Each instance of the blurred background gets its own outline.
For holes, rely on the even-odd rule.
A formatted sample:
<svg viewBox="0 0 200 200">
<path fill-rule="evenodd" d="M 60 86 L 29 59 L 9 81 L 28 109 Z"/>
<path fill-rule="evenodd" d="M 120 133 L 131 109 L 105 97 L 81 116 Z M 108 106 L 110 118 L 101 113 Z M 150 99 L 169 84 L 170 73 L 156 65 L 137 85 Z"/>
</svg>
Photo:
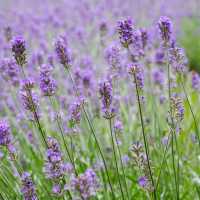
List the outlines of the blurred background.
<svg viewBox="0 0 200 200">
<path fill-rule="evenodd" d="M 3 31 L 5 26 L 11 26 L 16 33 L 26 33 L 30 39 L 37 38 L 42 44 L 42 38 L 51 38 L 68 30 L 68 38 L 76 36 L 84 39 L 87 34 L 87 40 L 84 41 L 90 43 L 96 39 L 99 28 L 106 28 L 112 36 L 112 34 L 116 25 L 116 21 L 124 17 L 130 16 L 138 26 L 146 26 L 146 27 L 155 25 L 160 15 L 165 15 L 171 18 L 174 24 L 174 29 L 179 42 L 185 49 L 189 62 L 190 68 L 200 72 L 200 4 L 200 0 L 136 0 L 73 0 L 56 0 L 58 1 L 50 0 L 0 0 L 0 30 Z M 55 27 L 52 29 L 49 27 L 51 26 Z M 75 41 L 74 46 L 77 45 Z"/>
</svg>

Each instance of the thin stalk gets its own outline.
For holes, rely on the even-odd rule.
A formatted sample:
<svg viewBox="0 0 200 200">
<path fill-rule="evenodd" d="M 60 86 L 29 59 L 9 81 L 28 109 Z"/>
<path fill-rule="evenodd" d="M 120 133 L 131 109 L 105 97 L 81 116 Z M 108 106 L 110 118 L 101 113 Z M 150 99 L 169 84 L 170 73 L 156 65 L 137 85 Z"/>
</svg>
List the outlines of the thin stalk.
<svg viewBox="0 0 200 200">
<path fill-rule="evenodd" d="M 46 147 L 48 147 L 45 135 L 45 132 L 44 132 L 40 123 L 39 117 L 36 111 L 35 105 L 34 104 L 32 95 L 30 90 L 28 87 L 28 92 L 31 99 L 31 103 L 33 104 L 33 115 L 39 130 L 42 136 L 43 140 L 44 143 Z M 21 66 L 21 68 L 24 79 L 26 79 L 26 75 L 24 71 L 23 66 Z"/>
<path fill-rule="evenodd" d="M 126 180 L 125 172 L 124 165 L 122 159 L 121 151 L 117 140 L 116 133 L 114 133 L 115 137 L 115 141 L 117 146 L 118 154 L 119 152 L 120 161 L 122 169 L 123 176 L 125 185 L 126 194 L 128 198 L 129 199 L 130 199 L 129 192 L 128 193 L 128 188 Z"/>
<path fill-rule="evenodd" d="M 93 136 L 98 149 L 103 162 L 106 173 L 106 174 L 108 181 L 109 185 L 112 195 L 112 199 L 116 199 L 115 196 L 113 188 L 111 182 L 110 177 L 108 171 L 107 165 L 102 151 L 98 140 L 95 133 L 93 126 L 85 109 L 84 105 L 82 103 L 82 108 L 87 122 L 88 122 L 89 127 Z M 77 87 L 76 86 L 70 71 L 67 66 L 66 68 L 65 66 L 65 68 L 67 71 L 69 75 L 71 81 L 75 90 L 75 92 L 78 98 L 78 96 L 79 96 Z"/>
<path fill-rule="evenodd" d="M 168 83 L 168 98 L 169 102 L 170 116 L 171 122 L 169 123 L 172 123 L 172 130 L 173 128 L 172 132 L 171 147 L 172 159 L 172 163 L 173 167 L 174 177 L 176 192 L 176 198 L 179 199 L 178 187 L 177 182 L 177 178 L 175 166 L 175 161 L 174 146 L 174 134 L 176 134 L 174 128 L 174 121 L 172 115 L 171 97 L 171 88 L 170 75 L 170 71 L 169 56 L 167 51 L 167 61 L 168 59 L 167 67 Z"/>
<path fill-rule="evenodd" d="M 168 151 L 170 143 L 170 133 L 167 140 L 167 144 L 165 148 L 163 157 L 159 171 L 157 179 L 155 188 L 157 189 L 159 184 L 161 173 L 164 163 L 166 155 Z"/>
<path fill-rule="evenodd" d="M 65 149 L 71 163 L 72 163 L 76 176 L 78 176 L 78 173 L 75 166 L 75 162 L 73 157 L 71 155 L 66 142 L 65 139 L 63 130 L 60 122 L 58 118 L 59 117 L 57 111 L 56 113 L 56 122 L 58 127 L 61 134 L 61 135 Z M 52 99 L 49 95 L 49 99 L 52 107 L 53 107 L 53 104 Z"/>
<path fill-rule="evenodd" d="M 122 199 L 124 200 L 124 198 L 125 200 L 124 195 L 121 182 L 120 177 L 118 165 L 117 161 L 117 157 L 115 147 L 114 138 L 112 128 L 112 120 L 110 117 L 109 122 L 110 136 L 111 138 L 112 146 L 114 157 L 116 170 L 117 172 L 118 180 L 120 188 L 121 193 L 122 195 Z"/>
<path fill-rule="evenodd" d="M 179 193 L 179 187 L 180 175 L 180 171 L 179 158 L 180 160 L 179 150 L 177 138 L 176 133 L 175 133 L 174 137 L 175 135 L 175 142 L 177 153 L 177 181 L 178 189 L 177 187 L 178 191 L 178 195 Z M 179 200 L 179 195 L 178 198 Z"/>
<path fill-rule="evenodd" d="M 180 82 L 183 89 L 184 94 L 186 98 L 187 102 L 189 106 L 190 112 L 191 112 L 195 127 L 195 133 L 198 140 L 199 147 L 200 149 L 200 140 L 199 131 L 196 118 L 194 113 L 189 99 L 187 94 L 183 81 L 181 76 Z"/>
<path fill-rule="evenodd" d="M 139 109 L 140 117 L 141 124 L 142 128 L 142 132 L 145 149 L 145 153 L 147 158 L 147 163 L 149 171 L 151 182 L 152 182 L 153 190 L 154 199 L 156 200 L 157 198 L 156 194 L 156 190 L 153 178 L 152 171 L 150 165 L 150 160 L 148 150 L 148 146 L 146 137 L 144 128 L 144 124 L 142 111 L 140 99 L 139 90 L 137 82 L 135 72 L 134 75 L 134 79 L 136 91 L 137 100 Z"/>
</svg>

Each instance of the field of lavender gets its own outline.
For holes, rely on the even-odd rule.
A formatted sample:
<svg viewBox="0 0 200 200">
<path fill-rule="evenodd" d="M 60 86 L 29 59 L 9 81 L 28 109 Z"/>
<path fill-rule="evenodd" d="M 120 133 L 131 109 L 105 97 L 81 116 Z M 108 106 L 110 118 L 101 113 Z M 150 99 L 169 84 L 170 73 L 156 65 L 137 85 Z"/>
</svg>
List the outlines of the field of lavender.
<svg viewBox="0 0 200 200">
<path fill-rule="evenodd" d="M 157 0 L 101 0 L 60 0 L 56 1 L 46 0 L 0 0 L 0 163 L 0 200 L 111 200 L 183 200 L 200 199 L 200 129 L 199 125 L 200 115 L 200 74 L 200 17 L 198 13 L 200 6 L 200 0 L 171 0 L 167 1 Z"/>
</svg>

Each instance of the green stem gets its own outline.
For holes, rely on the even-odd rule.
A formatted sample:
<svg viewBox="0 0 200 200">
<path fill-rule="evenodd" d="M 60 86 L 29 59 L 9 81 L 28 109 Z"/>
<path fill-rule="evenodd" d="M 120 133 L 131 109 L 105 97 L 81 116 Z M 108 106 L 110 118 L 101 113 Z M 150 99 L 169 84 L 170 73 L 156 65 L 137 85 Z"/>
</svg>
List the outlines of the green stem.
<svg viewBox="0 0 200 200">
<path fill-rule="evenodd" d="M 169 123 L 172 123 L 172 130 L 169 131 L 172 131 L 171 147 L 172 159 L 172 163 L 173 167 L 174 177 L 176 192 L 176 198 L 179 199 L 178 187 L 177 182 L 177 178 L 175 166 L 175 162 L 174 145 L 174 134 L 176 134 L 174 128 L 175 130 L 174 122 L 172 114 L 171 97 L 171 90 L 170 73 L 170 69 L 169 56 L 167 51 L 167 62 L 168 60 L 167 67 L 168 83 L 168 98 L 169 102 L 170 116 L 171 122 Z"/>
<path fill-rule="evenodd" d="M 65 139 L 63 130 L 61 124 L 59 120 L 59 115 L 56 110 L 56 122 L 61 134 L 61 135 L 65 149 L 71 163 L 72 163 L 74 170 L 74 171 L 77 177 L 78 175 L 78 173 L 76 169 L 75 162 L 73 156 L 72 157 L 69 150 Z M 53 102 L 51 97 L 49 95 L 49 99 L 52 107 L 53 107 Z"/>
<path fill-rule="evenodd" d="M 126 180 L 125 172 L 124 165 L 122 160 L 122 156 L 120 148 L 117 140 L 116 133 L 114 133 L 115 137 L 115 141 L 117 145 L 118 153 L 119 153 L 120 161 L 122 169 L 124 181 L 125 184 L 126 194 L 128 198 L 129 199 L 130 199 L 129 195 L 128 188 Z"/>
<path fill-rule="evenodd" d="M 170 143 L 169 140 L 170 142 L 170 134 L 167 139 L 167 144 L 165 148 L 163 157 L 159 171 L 158 176 L 156 183 L 155 189 L 156 188 L 157 189 L 159 184 L 161 173 L 165 160 L 166 155 L 168 151 Z"/>
<path fill-rule="evenodd" d="M 112 120 L 110 117 L 109 122 L 110 134 L 111 138 L 113 153 L 114 155 L 115 165 L 117 172 L 118 180 L 120 188 L 120 189 L 122 196 L 123 200 L 125 199 L 124 196 L 124 195 L 121 182 L 120 177 L 118 165 L 117 161 L 117 157 L 116 153 L 114 140 L 112 128 Z"/>
<path fill-rule="evenodd" d="M 142 132 L 145 149 L 145 153 L 147 158 L 147 163 L 149 171 L 150 178 L 152 183 L 153 188 L 153 192 L 154 198 L 156 200 L 157 198 L 156 193 L 156 189 L 154 183 L 152 172 L 150 165 L 150 160 L 148 150 L 148 146 L 146 137 L 144 128 L 144 124 L 142 111 L 140 99 L 139 90 L 136 77 L 136 75 L 134 72 L 134 79 L 136 91 L 137 100 L 139 109 L 140 117 L 141 124 L 142 128 Z"/>
<path fill-rule="evenodd" d="M 191 112 L 195 127 L 195 133 L 198 140 L 199 147 L 200 149 L 200 140 L 199 131 L 196 118 L 194 113 L 190 102 L 188 97 L 183 81 L 181 76 L 180 83 L 181 81 L 181 85 L 183 89 L 184 94 L 186 98 L 187 102 L 189 106 L 190 112 Z"/>
<path fill-rule="evenodd" d="M 48 147 L 45 135 L 45 132 L 44 132 L 40 123 L 39 117 L 36 111 L 35 104 L 34 104 L 32 95 L 30 89 L 28 88 L 29 97 L 31 98 L 31 102 L 33 106 L 33 115 L 37 125 L 40 133 L 41 133 L 43 139 L 44 145 L 45 143 L 46 149 Z M 23 66 L 21 66 L 21 68 L 24 79 L 26 79 L 26 75 L 24 71 Z"/>
<path fill-rule="evenodd" d="M 90 129 L 93 136 L 98 149 L 103 162 L 106 173 L 106 174 L 108 181 L 109 185 L 112 195 L 112 199 L 115 199 L 115 196 L 113 188 L 111 182 L 107 166 L 103 153 L 100 146 L 99 142 L 97 138 L 92 124 L 87 113 L 83 104 L 82 103 L 82 108 L 86 119 L 88 123 Z M 75 90 L 76 95 L 77 97 L 79 96 L 77 87 L 76 86 L 70 71 L 67 66 L 65 68 L 67 71 L 69 75 L 71 81 Z"/>
</svg>

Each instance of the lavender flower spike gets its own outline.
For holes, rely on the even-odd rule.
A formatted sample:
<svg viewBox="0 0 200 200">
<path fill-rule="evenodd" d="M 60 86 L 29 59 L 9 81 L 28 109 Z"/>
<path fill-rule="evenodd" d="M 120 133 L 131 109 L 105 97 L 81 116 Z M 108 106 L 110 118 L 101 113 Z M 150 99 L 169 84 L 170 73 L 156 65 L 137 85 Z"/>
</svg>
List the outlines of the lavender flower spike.
<svg viewBox="0 0 200 200">
<path fill-rule="evenodd" d="M 102 109 L 104 113 L 104 117 L 107 119 L 113 118 L 115 115 L 115 110 L 112 106 L 113 97 L 112 94 L 112 86 L 110 82 L 108 81 L 104 81 L 106 82 L 101 82 L 99 88 L 100 97 L 102 101 Z"/>
<path fill-rule="evenodd" d="M 81 195 L 82 196 L 84 200 L 86 200 L 93 196 L 95 196 L 96 192 L 96 191 L 98 188 L 98 182 L 96 174 L 93 170 L 94 169 L 87 169 L 84 174 L 79 175 L 78 177 L 74 177 L 74 175 L 71 179 L 71 185 L 72 189 L 79 191 L 80 191 Z"/>
<path fill-rule="evenodd" d="M 119 21 L 118 23 L 118 27 L 117 29 L 118 31 L 121 44 L 126 48 L 130 47 L 129 46 L 133 41 L 133 34 L 132 21 L 131 19 L 127 19 L 123 21 Z"/>
<path fill-rule="evenodd" d="M 44 169 L 45 174 L 48 179 L 55 180 L 60 178 L 64 175 L 65 169 L 65 167 L 62 160 L 62 154 L 61 154 L 59 145 L 57 141 L 57 140 L 52 137 L 48 137 L 47 140 L 48 150 L 47 148 L 46 155 L 47 159 L 45 164 Z"/>
<path fill-rule="evenodd" d="M 161 38 L 163 41 L 165 46 L 168 45 L 171 39 L 172 29 L 172 23 L 169 18 L 165 16 L 161 16 L 158 22 L 158 27 L 160 32 Z"/>
<path fill-rule="evenodd" d="M 23 195 L 24 199 L 25 200 L 36 200 L 38 199 L 36 194 L 35 187 L 33 183 L 32 179 L 29 173 L 28 172 L 24 172 L 21 177 L 22 185 L 21 191 Z"/>
<path fill-rule="evenodd" d="M 15 149 L 12 143 L 12 136 L 10 132 L 10 128 L 9 124 L 5 121 L 1 120 L 0 123 L 0 146 L 5 146 L 8 150 L 11 155 L 11 158 L 15 152 Z"/>
<path fill-rule="evenodd" d="M 24 66 L 22 65 L 26 64 L 26 55 L 25 50 L 26 52 L 25 40 L 22 38 L 24 37 L 18 36 L 14 38 L 11 42 L 13 55 L 15 59 L 17 64 L 21 66 Z"/>
<path fill-rule="evenodd" d="M 55 43 L 55 51 L 60 63 L 65 67 L 69 67 L 71 64 L 71 58 L 70 51 L 67 47 L 67 46 L 66 42 L 67 43 L 64 37 L 59 37 L 59 38 Z"/>
<path fill-rule="evenodd" d="M 46 96 L 51 96 L 55 94 L 57 87 L 55 80 L 52 78 L 51 73 L 51 67 L 47 65 L 42 65 L 40 72 L 40 88 L 42 92 L 43 95 Z"/>
</svg>

